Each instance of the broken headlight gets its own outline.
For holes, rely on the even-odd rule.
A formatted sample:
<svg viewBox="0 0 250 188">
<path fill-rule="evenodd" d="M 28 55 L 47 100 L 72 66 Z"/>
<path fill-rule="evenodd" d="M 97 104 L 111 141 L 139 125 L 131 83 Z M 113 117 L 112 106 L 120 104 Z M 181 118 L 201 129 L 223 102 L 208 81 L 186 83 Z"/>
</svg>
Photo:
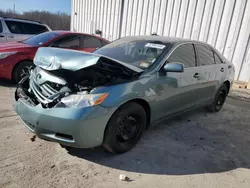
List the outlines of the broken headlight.
<svg viewBox="0 0 250 188">
<path fill-rule="evenodd" d="M 108 93 L 102 93 L 100 94 L 73 94 L 63 98 L 61 100 L 55 107 L 70 107 L 74 108 L 85 107 L 93 106 L 101 104 L 107 97 L 108 95 Z"/>
</svg>

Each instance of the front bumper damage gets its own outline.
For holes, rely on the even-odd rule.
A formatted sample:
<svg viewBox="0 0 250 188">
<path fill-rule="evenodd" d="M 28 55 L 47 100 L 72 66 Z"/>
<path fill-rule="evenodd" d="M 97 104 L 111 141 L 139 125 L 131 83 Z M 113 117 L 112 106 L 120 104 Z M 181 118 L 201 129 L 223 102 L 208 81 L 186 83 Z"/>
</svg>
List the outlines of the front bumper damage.
<svg viewBox="0 0 250 188">
<path fill-rule="evenodd" d="M 28 92 L 23 88 L 24 83 L 29 81 L 28 77 L 27 79 L 22 81 L 18 86 L 15 95 L 16 100 L 14 104 L 14 109 L 29 130 L 34 133 L 40 138 L 51 141 L 57 142 L 61 144 L 73 147 L 82 148 L 89 148 L 101 145 L 103 141 L 104 131 L 109 119 L 114 111 L 112 108 L 105 108 L 99 105 L 97 106 L 82 108 L 59 108 L 55 107 L 51 108 L 44 108 L 40 103 L 38 104 L 34 103 Z"/>
</svg>

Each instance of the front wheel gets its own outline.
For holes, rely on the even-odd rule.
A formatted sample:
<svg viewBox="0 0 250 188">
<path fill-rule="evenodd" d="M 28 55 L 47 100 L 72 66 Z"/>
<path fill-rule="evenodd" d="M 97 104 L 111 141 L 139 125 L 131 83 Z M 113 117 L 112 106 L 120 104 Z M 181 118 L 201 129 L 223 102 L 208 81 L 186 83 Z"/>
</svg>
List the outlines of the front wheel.
<svg viewBox="0 0 250 188">
<path fill-rule="evenodd" d="M 103 147 L 110 152 L 115 153 L 123 153 L 128 151 L 133 148 L 140 139 L 145 129 L 146 125 L 146 113 L 143 107 L 137 103 L 133 102 L 129 102 L 120 107 L 112 116 L 109 121 L 105 132 L 104 138 Z"/>
<path fill-rule="evenodd" d="M 19 63 L 18 63 L 14 70 L 13 71 L 13 78 L 16 83 L 18 83 L 21 79 L 30 74 L 31 69 L 35 68 L 34 67 L 34 65 L 32 61 L 23 61 Z"/>
<path fill-rule="evenodd" d="M 213 103 L 208 106 L 208 110 L 212 112 L 216 112 L 220 111 L 223 106 L 226 99 L 228 93 L 228 89 L 226 85 L 224 83 L 219 89 L 216 94 L 212 102 Z"/>
</svg>

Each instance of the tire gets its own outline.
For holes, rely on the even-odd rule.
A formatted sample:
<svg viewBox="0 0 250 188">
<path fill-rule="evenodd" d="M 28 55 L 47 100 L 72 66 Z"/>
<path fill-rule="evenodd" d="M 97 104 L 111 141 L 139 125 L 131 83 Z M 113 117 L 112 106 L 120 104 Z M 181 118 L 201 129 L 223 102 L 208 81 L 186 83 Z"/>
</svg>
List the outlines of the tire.
<svg viewBox="0 0 250 188">
<path fill-rule="evenodd" d="M 134 147 L 140 139 L 145 129 L 147 121 L 146 117 L 146 113 L 143 107 L 137 103 L 133 102 L 129 102 L 120 107 L 112 116 L 109 121 L 106 128 L 104 138 L 103 147 L 108 151 L 112 153 L 123 153 L 128 151 Z"/>
<path fill-rule="evenodd" d="M 219 89 L 216 94 L 212 102 L 208 107 L 208 110 L 212 112 L 216 112 L 220 111 L 223 106 L 226 99 L 228 93 L 228 89 L 226 85 L 224 83 Z"/>
<path fill-rule="evenodd" d="M 34 65 L 32 61 L 23 61 L 19 63 L 18 63 L 16 67 L 14 68 L 13 73 L 13 79 L 15 83 L 17 83 L 24 77 L 29 74 L 30 70 L 35 67 L 34 66 Z"/>
</svg>

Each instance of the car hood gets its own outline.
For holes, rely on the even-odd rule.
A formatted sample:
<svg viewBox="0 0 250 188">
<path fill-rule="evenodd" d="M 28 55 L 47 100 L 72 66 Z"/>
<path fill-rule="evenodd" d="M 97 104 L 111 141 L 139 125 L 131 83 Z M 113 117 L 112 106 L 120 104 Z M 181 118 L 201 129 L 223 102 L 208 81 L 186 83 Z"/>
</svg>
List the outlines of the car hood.
<svg viewBox="0 0 250 188">
<path fill-rule="evenodd" d="M 40 47 L 36 53 L 34 60 L 35 65 L 47 70 L 53 70 L 64 69 L 68 70 L 75 71 L 95 65 L 96 65 L 101 58 L 105 58 L 119 65 L 127 68 L 131 70 L 136 73 L 139 73 L 143 71 L 143 70 L 134 66 L 116 60 L 108 57 L 86 52 L 84 52 L 73 50 L 63 49 L 48 47 Z"/>
<path fill-rule="evenodd" d="M 23 49 L 32 48 L 32 46 L 22 43 L 13 42 L 9 42 L 7 43 L 0 43 L 0 52 L 11 51 Z"/>
</svg>

